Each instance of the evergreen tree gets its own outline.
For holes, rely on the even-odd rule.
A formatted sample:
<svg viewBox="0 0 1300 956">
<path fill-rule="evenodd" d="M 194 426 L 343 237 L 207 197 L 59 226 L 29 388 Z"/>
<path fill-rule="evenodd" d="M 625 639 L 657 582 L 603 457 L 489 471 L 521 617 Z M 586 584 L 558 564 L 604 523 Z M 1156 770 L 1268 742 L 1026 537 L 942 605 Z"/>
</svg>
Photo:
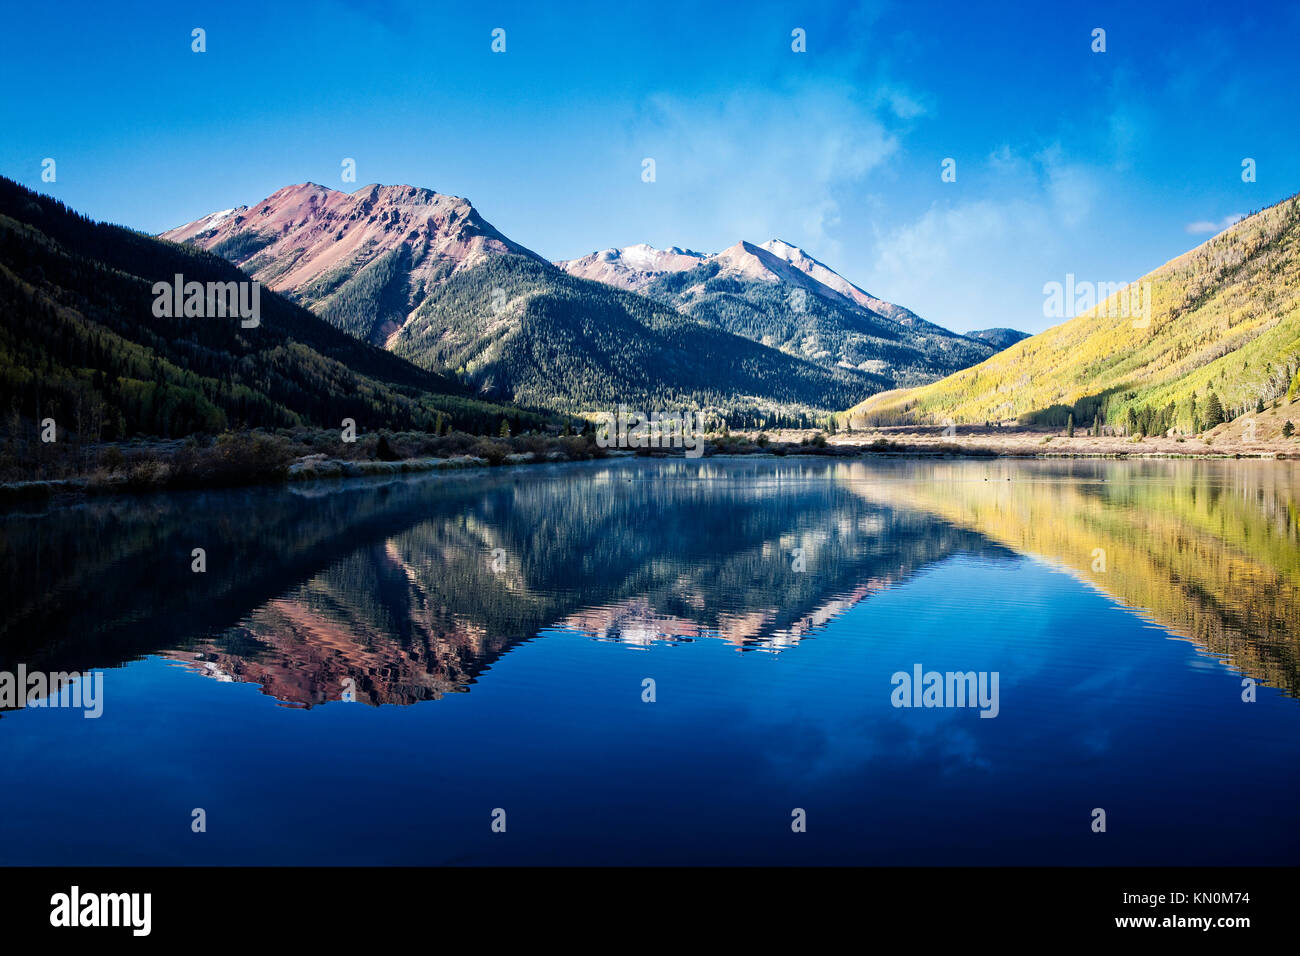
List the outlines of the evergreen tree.
<svg viewBox="0 0 1300 956">
<path fill-rule="evenodd" d="M 1207 398 L 1204 422 L 1205 428 L 1212 428 L 1226 421 L 1225 413 L 1216 392 L 1211 392 Z"/>
</svg>

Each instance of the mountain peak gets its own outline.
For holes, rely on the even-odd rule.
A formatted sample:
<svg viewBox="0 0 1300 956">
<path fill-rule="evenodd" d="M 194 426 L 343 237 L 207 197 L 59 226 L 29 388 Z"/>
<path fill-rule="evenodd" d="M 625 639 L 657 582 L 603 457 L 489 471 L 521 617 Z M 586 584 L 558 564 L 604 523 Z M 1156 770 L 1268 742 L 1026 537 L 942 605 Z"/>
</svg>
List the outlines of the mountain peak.
<svg viewBox="0 0 1300 956">
<path fill-rule="evenodd" d="M 709 257 L 675 246 L 662 250 L 643 242 L 624 247 L 604 249 L 579 258 L 554 263 L 569 274 L 628 290 L 638 290 L 666 273 L 691 270 L 703 262 Z"/>
<path fill-rule="evenodd" d="M 560 261 L 555 264 L 571 274 L 632 291 L 640 290 L 666 273 L 688 271 L 706 263 L 717 263 L 722 274 L 768 284 L 783 282 L 919 330 L 938 329 L 906 309 L 871 295 L 808 254 L 800 247 L 778 237 L 761 244 L 742 239 L 718 253 L 703 254 L 675 246 L 662 251 L 646 243 L 602 250 L 577 259 Z"/>
<path fill-rule="evenodd" d="M 193 244 L 226 257 L 272 289 L 287 293 L 316 308 L 324 308 L 337 288 L 324 278 L 345 272 L 354 273 L 392 261 L 401 261 L 412 293 L 494 255 L 512 253 L 543 261 L 534 253 L 504 236 L 481 217 L 467 199 L 408 184 L 369 184 L 349 193 L 308 182 L 283 187 L 255 205 L 213 214 L 163 233 L 161 238 Z M 379 343 L 399 325 L 395 320 L 378 321 L 366 337 Z M 394 300 L 407 298 L 400 289 L 392 289 Z"/>
<path fill-rule="evenodd" d="M 770 254 L 782 260 L 823 286 L 862 308 L 912 328 L 921 328 L 930 325 L 909 310 L 873 296 L 807 253 L 799 247 L 780 239 L 771 239 L 761 247 Z"/>
<path fill-rule="evenodd" d="M 802 248 L 794 244 L 778 238 L 772 238 L 760 246 L 771 253 L 779 254 L 784 251 L 789 251 L 803 255 L 807 255 Z"/>
</svg>

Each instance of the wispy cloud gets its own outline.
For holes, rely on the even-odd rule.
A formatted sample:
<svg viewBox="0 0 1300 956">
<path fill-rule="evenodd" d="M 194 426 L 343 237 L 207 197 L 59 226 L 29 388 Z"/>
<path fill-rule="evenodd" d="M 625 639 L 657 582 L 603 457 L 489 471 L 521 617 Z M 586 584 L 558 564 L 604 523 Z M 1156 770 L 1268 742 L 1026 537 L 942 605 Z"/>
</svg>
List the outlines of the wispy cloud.
<svg viewBox="0 0 1300 956">
<path fill-rule="evenodd" d="M 1184 227 L 1187 233 L 1193 235 L 1216 234 L 1228 228 L 1245 217 L 1243 213 L 1233 213 L 1216 222 L 1208 220 L 1200 220 L 1189 223 Z"/>
<path fill-rule="evenodd" d="M 961 331 L 995 324 L 1026 328 L 1041 317 L 1042 283 L 1056 276 L 1080 233 L 1087 233 L 1104 201 L 1105 170 L 1072 160 L 1058 144 L 1023 153 L 1004 144 L 988 154 L 981 168 L 969 172 L 972 178 L 990 177 L 1002 186 L 991 195 L 935 202 L 913 219 L 875 227 L 875 258 L 869 270 L 869 288 L 875 294 L 903 303 L 925 317 Z"/>
<path fill-rule="evenodd" d="M 900 139 L 881 116 L 919 115 L 923 107 L 900 92 L 865 106 L 849 87 L 820 87 L 783 93 L 751 91 L 716 98 L 700 97 L 686 100 L 666 95 L 653 97 L 631 133 L 635 147 L 657 162 L 656 201 L 675 213 L 678 221 L 710 222 L 733 242 L 743 237 L 758 242 L 778 236 L 833 257 L 839 249 L 832 235 L 840 222 L 842 197 L 898 151 Z"/>
<path fill-rule="evenodd" d="M 1041 293 L 1032 278 L 1014 284 L 1007 279 L 1007 263 L 1030 278 L 1048 273 L 1059 227 L 1049 204 L 1021 199 L 984 199 L 934 204 L 915 220 L 876 231 L 876 258 L 869 275 L 872 292 L 903 303 L 929 319 L 959 330 L 1000 324 L 1019 326 L 1037 311 Z"/>
</svg>

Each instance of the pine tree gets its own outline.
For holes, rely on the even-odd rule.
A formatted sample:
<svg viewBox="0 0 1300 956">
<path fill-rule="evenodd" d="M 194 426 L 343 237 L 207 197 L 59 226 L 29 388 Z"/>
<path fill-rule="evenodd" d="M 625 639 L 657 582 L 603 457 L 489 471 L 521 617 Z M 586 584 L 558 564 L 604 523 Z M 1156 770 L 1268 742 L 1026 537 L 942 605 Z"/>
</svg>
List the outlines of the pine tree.
<svg viewBox="0 0 1300 956">
<path fill-rule="evenodd" d="M 1226 421 L 1225 414 L 1219 399 L 1215 392 L 1211 392 L 1207 398 L 1204 423 L 1206 429 L 1211 428 Z"/>
<path fill-rule="evenodd" d="M 1075 422 L 1073 412 L 1071 412 L 1068 417 L 1067 430 L 1067 437 L 1074 437 L 1075 427 Z"/>
</svg>

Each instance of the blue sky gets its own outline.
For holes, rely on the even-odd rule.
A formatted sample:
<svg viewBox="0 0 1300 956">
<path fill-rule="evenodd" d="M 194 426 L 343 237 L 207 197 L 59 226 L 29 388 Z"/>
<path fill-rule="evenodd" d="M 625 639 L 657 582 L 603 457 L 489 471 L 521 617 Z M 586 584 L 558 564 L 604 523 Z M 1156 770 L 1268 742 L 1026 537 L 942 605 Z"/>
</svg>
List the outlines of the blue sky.
<svg viewBox="0 0 1300 956">
<path fill-rule="evenodd" d="M 951 3 L 397 3 L 249 4 L 234 1 L 208 4 L 19 4 L 9 9 L 0 43 L 0 172 L 93 216 L 156 232 L 306 180 L 349 191 L 367 183 L 411 183 L 470 198 L 485 217 L 512 238 L 554 260 L 637 242 L 715 252 L 741 239 L 792 241 L 864 288 L 958 331 L 1003 324 L 1037 332 L 1054 321 L 1043 317 L 1044 282 L 1132 280 L 1207 238 L 1226 221 L 1300 191 L 1299 4 Z M 339 180 L 344 157 L 357 160 L 357 184 Z M 207 53 L 190 51 L 193 27 L 207 30 Z M 491 53 L 491 30 L 506 29 L 506 53 Z M 41 182 L 41 161 L 56 159 L 57 182 Z M 957 182 L 941 182 L 943 159 L 956 159 Z M 794 28 L 806 30 L 807 53 L 790 50 Z M 1093 29 L 1106 30 L 1106 53 L 1091 52 Z M 656 159 L 656 182 L 641 181 L 645 157 Z M 1241 163 L 1256 160 L 1256 182 L 1243 182 Z"/>
</svg>

